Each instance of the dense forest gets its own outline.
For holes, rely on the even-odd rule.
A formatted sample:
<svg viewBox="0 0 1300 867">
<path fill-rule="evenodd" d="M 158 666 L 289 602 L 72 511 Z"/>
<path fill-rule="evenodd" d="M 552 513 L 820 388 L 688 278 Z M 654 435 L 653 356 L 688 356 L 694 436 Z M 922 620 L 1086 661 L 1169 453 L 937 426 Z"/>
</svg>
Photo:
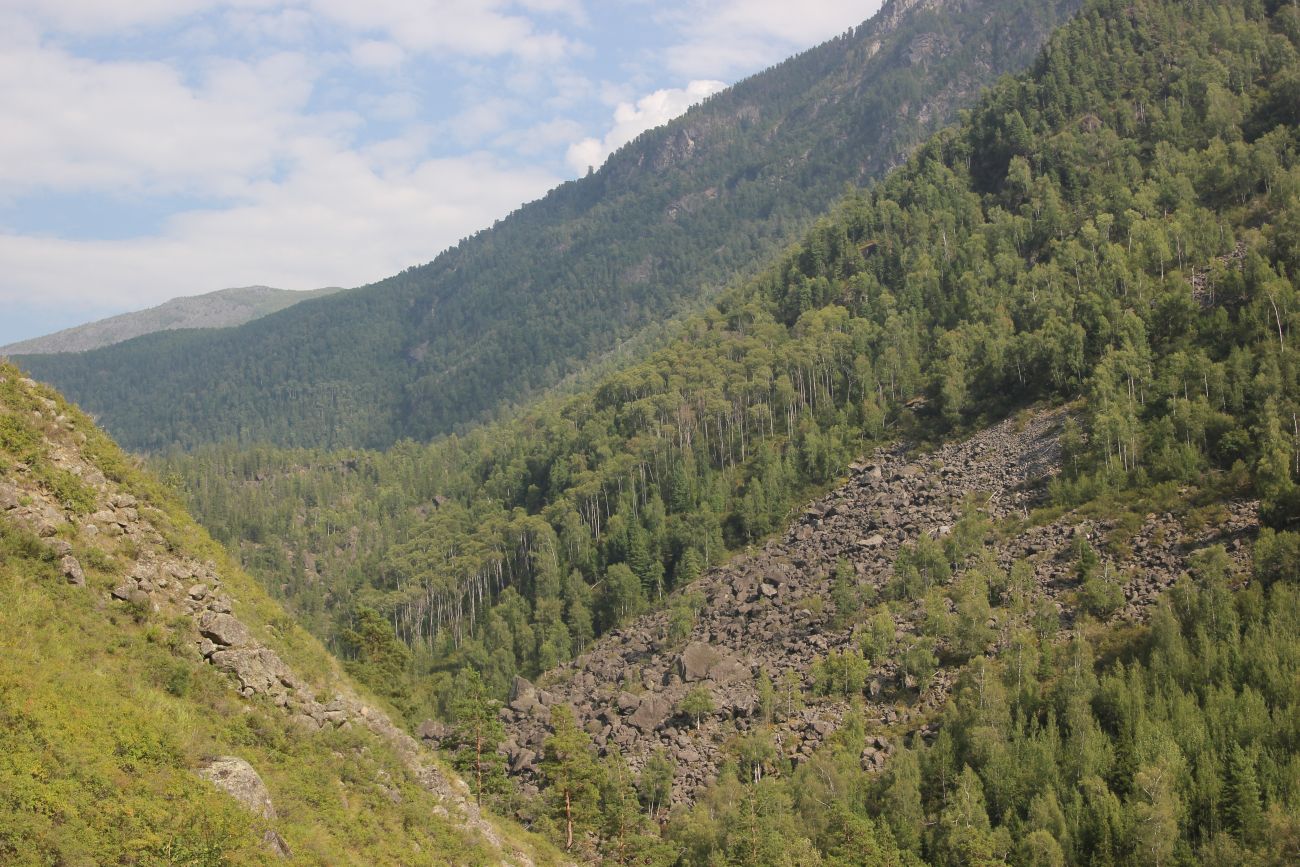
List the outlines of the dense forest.
<svg viewBox="0 0 1300 867">
<path fill-rule="evenodd" d="M 996 88 L 961 127 L 942 133 L 874 191 L 853 195 L 775 266 L 727 294 L 718 307 L 689 321 L 672 344 L 572 398 L 555 398 L 515 420 L 423 446 L 406 442 L 387 452 L 332 453 L 215 447 L 162 460 L 161 467 L 190 491 L 195 511 L 335 647 L 363 608 L 377 611 L 410 646 L 427 650 L 450 671 L 471 660 L 500 691 L 516 671 L 535 673 L 737 549 L 780 526 L 792 505 L 832 478 L 872 440 L 970 425 L 1031 400 L 1087 396 L 1078 459 L 1059 496 L 1079 501 L 1113 486 L 1231 471 L 1239 461 L 1282 524 L 1294 506 L 1294 367 L 1288 335 L 1297 312 L 1291 274 L 1297 266 L 1294 68 L 1286 5 L 1270 30 L 1254 19 L 1201 30 L 1094 11 L 1055 38 L 1031 75 Z M 1215 101 L 1172 94 L 1217 94 L 1236 81 L 1242 91 Z M 1144 46 L 1158 36 L 1169 53 Z"/>
<path fill-rule="evenodd" d="M 563 185 L 432 260 L 370 286 L 306 303 L 238 328 L 155 334 L 89 353 L 21 357 L 23 366 L 85 406 L 129 449 L 150 451 L 227 440 L 285 446 L 386 447 L 404 436 L 422 441 L 482 420 L 601 359 L 639 332 L 711 301 L 719 288 L 778 253 L 839 197 L 892 165 L 1002 73 L 1024 69 L 1052 27 L 1077 6 L 1077 1 L 980 0 L 973 3 L 891 4 L 871 22 L 740 83 L 664 127 L 644 133 L 588 176 Z"/>
<path fill-rule="evenodd" d="M 1055 508 L 1122 502 L 1158 483 L 1187 497 L 1253 491 L 1264 521 L 1250 576 L 1232 573 L 1221 554 L 1207 550 L 1150 625 L 1112 633 L 1086 624 L 1068 635 L 1026 635 L 1019 660 L 975 655 L 935 741 L 898 754 L 880 778 L 855 768 L 862 730 L 850 724 L 813 764 L 747 774 L 762 743 L 738 744 L 737 771 L 661 829 L 628 819 L 628 804 L 660 797 L 655 779 L 627 780 L 614 759 L 598 767 L 579 731 L 557 718 L 551 792 L 566 792 L 561 844 L 572 830 L 574 796 L 586 798 L 578 836 L 608 856 L 692 863 L 1039 864 L 1292 863 L 1299 853 L 1295 710 L 1298 475 L 1296 292 L 1300 261 L 1300 11 L 1293 2 L 1096 0 L 1052 38 L 1028 74 L 999 83 L 958 125 L 933 137 L 902 168 L 868 191 L 853 193 L 776 263 L 685 323 L 667 346 L 573 397 L 555 397 L 511 420 L 423 446 L 405 441 L 385 453 L 211 447 L 160 462 L 208 525 L 373 685 L 413 714 L 450 713 L 454 679 L 469 669 L 498 697 L 515 673 L 538 673 L 660 599 L 689 607 L 689 596 L 671 594 L 712 563 L 780 526 L 793 507 L 876 440 L 946 436 L 1033 401 L 1078 400 L 1065 471 L 1052 488 Z"/>
</svg>

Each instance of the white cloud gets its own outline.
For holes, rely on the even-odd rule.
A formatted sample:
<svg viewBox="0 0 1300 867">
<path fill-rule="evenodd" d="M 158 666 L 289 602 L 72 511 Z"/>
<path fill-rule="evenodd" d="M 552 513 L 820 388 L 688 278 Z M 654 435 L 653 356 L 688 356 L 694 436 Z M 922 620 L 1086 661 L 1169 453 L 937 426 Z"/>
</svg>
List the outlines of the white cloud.
<svg viewBox="0 0 1300 867">
<path fill-rule="evenodd" d="M 298 135 L 338 133 L 352 121 L 344 115 L 302 115 L 317 73 L 301 55 L 278 54 L 257 62 L 219 61 L 207 67 L 198 86 L 187 85 L 176 68 L 157 62 L 95 62 L 50 49 L 28 47 L 0 51 L 0 129 L 0 188 L 14 194 L 36 189 L 89 190 L 237 195 L 248 181 L 272 170 L 282 155 L 284 142 Z"/>
<path fill-rule="evenodd" d="M 406 57 L 406 51 L 393 42 L 382 40 L 366 40 L 352 47 L 351 54 L 351 60 L 357 66 L 364 68 L 382 70 L 389 70 L 400 66 Z"/>
<path fill-rule="evenodd" d="M 531 17 L 511 11 L 511 4 L 497 0 L 440 0 L 416 4 L 408 0 L 367 0 L 363 4 L 352 0 L 306 0 L 314 11 L 359 33 L 379 33 L 409 50 L 477 56 L 513 55 L 532 61 L 558 60 L 573 48 L 570 40 L 558 34 L 539 31 Z"/>
<path fill-rule="evenodd" d="M 883 0 L 817 0 L 795 3 L 783 0 L 694 0 L 683 9 L 674 9 L 665 16 L 675 23 L 683 38 L 666 53 L 669 68 L 684 76 L 733 78 L 737 75 L 755 72 L 784 58 L 793 52 L 807 48 L 833 37 L 868 19 L 881 7 Z"/>
<path fill-rule="evenodd" d="M 297 157 L 302 168 L 282 183 L 258 183 L 248 203 L 229 209 L 178 214 L 157 236 L 111 241 L 87 241 L 0 234 L 0 261 L 6 263 L 0 305 L 41 303 L 51 308 L 93 305 L 97 310 L 140 308 L 177 296 L 233 285 L 266 284 L 295 290 L 327 285 L 360 285 L 429 259 L 467 234 L 467 227 L 481 227 L 553 186 L 559 179 L 540 171 L 511 169 L 484 155 L 428 160 L 388 171 L 378 170 L 359 154 L 337 150 L 327 141 L 299 141 Z"/>
<path fill-rule="evenodd" d="M 683 113 L 691 106 L 727 87 L 724 82 L 713 80 L 694 80 L 684 88 L 661 89 L 639 99 L 635 104 L 624 102 L 616 106 L 612 126 L 601 139 L 589 137 L 570 145 L 566 157 L 568 163 L 576 172 L 585 172 L 587 168 L 600 166 L 610 154 L 643 132 L 667 122 Z"/>
<path fill-rule="evenodd" d="M 532 60 L 556 60 L 574 48 L 572 41 L 557 33 L 539 30 L 529 13 L 560 14 L 581 22 L 584 15 L 582 0 L 425 0 L 421 3 L 408 0 L 172 0 L 5 0 L 4 13 L 39 22 L 57 32 L 87 36 L 119 35 L 134 29 L 169 25 L 200 14 L 218 12 L 248 24 L 253 23 L 269 35 L 292 35 L 304 27 L 303 15 L 338 24 L 360 35 L 379 35 L 410 50 L 474 56 L 513 55 Z"/>
</svg>

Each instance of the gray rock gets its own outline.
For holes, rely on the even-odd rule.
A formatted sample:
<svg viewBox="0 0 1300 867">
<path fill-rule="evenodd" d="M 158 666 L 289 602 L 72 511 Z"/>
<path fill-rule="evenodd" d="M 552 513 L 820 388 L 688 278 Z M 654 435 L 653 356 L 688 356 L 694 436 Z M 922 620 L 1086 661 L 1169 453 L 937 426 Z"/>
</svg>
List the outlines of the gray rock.
<svg viewBox="0 0 1300 867">
<path fill-rule="evenodd" d="M 114 588 L 111 592 L 113 598 L 141 608 L 152 608 L 153 604 L 150 596 L 138 587 L 131 584 L 123 584 Z"/>
<path fill-rule="evenodd" d="M 283 859 L 292 859 L 292 852 L 286 841 L 273 829 L 268 829 L 263 836 L 263 842 L 274 854 Z"/>
<path fill-rule="evenodd" d="M 232 797 L 252 814 L 271 821 L 276 815 L 269 791 L 258 773 L 247 761 L 235 756 L 221 756 L 208 761 L 198 769 L 199 775 Z"/>
<path fill-rule="evenodd" d="M 65 557 L 73 552 L 71 543 L 64 539 L 56 538 L 51 538 L 45 541 L 46 547 L 58 557 Z"/>
<path fill-rule="evenodd" d="M 509 695 L 509 707 L 520 713 L 527 713 L 540 706 L 536 689 L 532 683 L 523 677 L 515 676 Z"/>
<path fill-rule="evenodd" d="M 447 725 L 439 721 L 428 719 L 421 723 L 417 730 L 417 736 L 422 740 L 440 742 L 450 735 L 450 731 Z"/>
<path fill-rule="evenodd" d="M 534 768 L 537 763 L 537 754 L 529 748 L 521 748 L 511 756 L 510 767 L 511 772 L 516 774 L 528 769 Z"/>
<path fill-rule="evenodd" d="M 267 694 L 284 692 L 283 680 L 289 676 L 289 670 L 274 651 L 264 648 L 254 649 L 226 649 L 213 652 L 209 658 L 218 669 L 232 673 L 239 681 L 243 690 L 251 690 L 253 694 Z"/>
<path fill-rule="evenodd" d="M 647 695 L 642 697 L 638 706 L 627 719 L 628 724 L 646 734 L 653 731 L 668 718 L 672 711 L 672 705 L 664 696 Z"/>
<path fill-rule="evenodd" d="M 721 655 L 717 649 L 705 643 L 699 642 L 690 642 L 679 656 L 677 662 L 678 673 L 682 680 L 688 683 L 703 680 L 707 678 L 711 669 L 721 660 Z"/>
<path fill-rule="evenodd" d="M 246 627 L 232 615 L 224 613 L 211 612 L 205 614 L 200 618 L 198 626 L 201 634 L 220 646 L 236 648 L 252 644 L 252 638 Z"/>
<path fill-rule="evenodd" d="M 84 586 L 85 582 L 85 576 L 81 565 L 77 559 L 70 555 L 65 555 L 62 559 L 60 564 L 62 573 L 65 577 L 68 583 L 77 586 Z"/>
</svg>

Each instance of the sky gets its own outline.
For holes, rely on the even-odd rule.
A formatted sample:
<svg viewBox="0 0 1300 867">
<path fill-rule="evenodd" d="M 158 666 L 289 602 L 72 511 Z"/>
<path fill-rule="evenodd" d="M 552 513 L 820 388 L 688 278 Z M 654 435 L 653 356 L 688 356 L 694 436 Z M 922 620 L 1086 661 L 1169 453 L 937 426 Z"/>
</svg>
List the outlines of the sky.
<svg viewBox="0 0 1300 867">
<path fill-rule="evenodd" d="M 257 283 L 289 289 L 363 285 L 424 261 L 555 186 L 600 165 L 612 150 L 727 85 L 859 24 L 875 12 L 881 0 L 405 0 L 0 0 L 0 345 L 182 296 Z"/>
</svg>

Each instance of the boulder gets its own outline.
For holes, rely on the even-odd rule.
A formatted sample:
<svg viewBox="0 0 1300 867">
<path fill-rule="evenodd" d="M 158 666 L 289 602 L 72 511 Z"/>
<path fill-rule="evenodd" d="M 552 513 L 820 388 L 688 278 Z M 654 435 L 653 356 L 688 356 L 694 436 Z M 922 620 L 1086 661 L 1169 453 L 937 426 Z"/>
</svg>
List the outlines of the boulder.
<svg viewBox="0 0 1300 867">
<path fill-rule="evenodd" d="M 227 793 L 252 814 L 266 820 L 273 820 L 276 815 L 269 791 L 255 769 L 247 762 L 239 757 L 223 756 L 208 761 L 198 769 L 199 775 Z M 273 829 L 268 829 L 263 836 L 263 843 L 277 856 L 283 859 L 291 859 L 292 853 L 286 841 Z"/>
<path fill-rule="evenodd" d="M 198 624 L 200 633 L 218 645 L 234 648 L 244 647 L 252 644 L 252 638 L 246 627 L 232 615 L 227 613 L 207 612 L 200 619 Z"/>
<path fill-rule="evenodd" d="M 232 797 L 251 813 L 267 820 L 274 819 L 276 815 L 269 791 L 258 773 L 246 760 L 234 756 L 222 756 L 207 761 L 198 770 L 199 775 Z"/>
<path fill-rule="evenodd" d="M 535 767 L 537 763 L 537 755 L 533 750 L 526 748 L 521 748 L 510 756 L 510 769 L 511 773 L 517 774 L 527 769 L 531 769 Z"/>
<path fill-rule="evenodd" d="M 149 609 L 154 605 L 149 595 L 138 587 L 128 584 L 116 586 L 111 592 L 112 597 L 119 600 L 140 608 Z"/>
<path fill-rule="evenodd" d="M 430 719 L 427 719 L 420 724 L 417 730 L 417 735 L 421 740 L 437 742 L 441 742 L 450 735 L 449 727 L 444 723 Z"/>
<path fill-rule="evenodd" d="M 527 713 L 536 707 L 540 706 L 536 689 L 531 682 L 521 676 L 515 676 L 509 695 L 509 707 L 520 713 Z"/>
<path fill-rule="evenodd" d="M 679 656 L 677 662 L 678 673 L 682 680 L 689 683 L 706 679 L 712 667 L 720 660 L 721 656 L 715 648 L 703 642 L 690 642 Z"/>
<path fill-rule="evenodd" d="M 81 565 L 77 559 L 70 555 L 64 555 L 60 564 L 62 573 L 69 584 L 80 586 L 85 585 L 85 576 Z"/>
<path fill-rule="evenodd" d="M 291 676 L 289 670 L 275 652 L 265 648 L 254 649 L 228 649 L 215 651 L 209 658 L 218 669 L 232 673 L 239 681 L 243 690 L 249 690 L 254 694 L 283 693 L 285 688 L 283 681 Z"/>
<path fill-rule="evenodd" d="M 65 539 L 55 538 L 45 540 L 46 547 L 58 557 L 65 557 L 72 553 L 72 544 Z"/>
<path fill-rule="evenodd" d="M 642 697 L 637 707 L 627 719 L 628 724 L 646 734 L 653 731 L 668 718 L 672 711 L 671 703 L 663 696 L 647 695 Z"/>
</svg>

